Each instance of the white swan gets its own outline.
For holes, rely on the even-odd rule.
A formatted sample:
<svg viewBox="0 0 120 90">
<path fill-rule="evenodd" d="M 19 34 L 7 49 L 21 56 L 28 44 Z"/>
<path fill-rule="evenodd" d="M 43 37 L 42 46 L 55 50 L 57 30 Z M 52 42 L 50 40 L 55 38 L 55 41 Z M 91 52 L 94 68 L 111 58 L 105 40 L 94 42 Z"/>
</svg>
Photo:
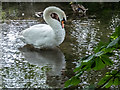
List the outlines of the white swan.
<svg viewBox="0 0 120 90">
<path fill-rule="evenodd" d="M 47 24 L 40 24 L 32 26 L 29 28 L 25 30 L 23 30 L 21 34 L 23 35 L 21 37 L 22 39 L 25 43 L 33 45 L 36 48 L 48 48 L 58 46 L 63 42 L 65 37 L 64 22 L 66 20 L 66 16 L 64 12 L 64 11 L 59 8 L 54 6 L 49 6 L 51 7 L 47 7 L 43 12 L 43 17 Z M 55 17 L 54 15 L 55 13 Z M 57 18 L 56 16 L 57 14 Z"/>
</svg>

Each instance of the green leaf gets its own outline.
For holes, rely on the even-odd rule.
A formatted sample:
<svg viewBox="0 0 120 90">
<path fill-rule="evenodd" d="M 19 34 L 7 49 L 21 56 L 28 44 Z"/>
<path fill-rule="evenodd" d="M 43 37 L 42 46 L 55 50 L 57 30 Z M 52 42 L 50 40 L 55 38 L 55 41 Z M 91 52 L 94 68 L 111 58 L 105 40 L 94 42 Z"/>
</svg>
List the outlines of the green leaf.
<svg viewBox="0 0 120 90">
<path fill-rule="evenodd" d="M 79 71 L 87 66 L 85 63 L 80 63 L 79 66 L 77 66 L 74 70 L 74 72 L 78 72 Z"/>
<path fill-rule="evenodd" d="M 115 77 L 113 85 L 117 85 L 115 86 L 119 85 L 119 80 L 120 79 L 116 78 Z"/>
<path fill-rule="evenodd" d="M 65 86 L 66 88 L 70 86 L 71 84 L 71 79 L 70 79 L 65 82 Z"/>
<path fill-rule="evenodd" d="M 105 86 L 105 88 L 109 88 L 113 83 L 113 79 L 111 79 Z"/>
<path fill-rule="evenodd" d="M 82 69 L 86 67 L 88 65 L 82 65 L 81 68 Z"/>
<path fill-rule="evenodd" d="M 113 75 L 117 73 L 116 69 L 115 71 L 114 69 L 111 74 Z"/>
<path fill-rule="evenodd" d="M 94 48 L 94 52 L 96 53 L 100 51 L 101 50 L 106 47 L 106 44 L 102 42 L 98 42 L 100 43 Z"/>
<path fill-rule="evenodd" d="M 116 49 L 112 47 L 113 48 L 106 48 L 103 50 L 104 54 L 110 53 L 114 50 Z"/>
<path fill-rule="evenodd" d="M 83 73 L 83 71 L 78 72 L 75 76 L 77 77 L 80 77 Z"/>
<path fill-rule="evenodd" d="M 78 68 L 77 66 L 74 70 L 74 72 L 80 71 L 81 69 L 80 65 Z"/>
<path fill-rule="evenodd" d="M 109 76 L 104 76 L 98 83 L 98 85 L 103 85 L 106 81 L 107 80 L 112 76 L 107 75 Z"/>
<path fill-rule="evenodd" d="M 108 59 L 110 58 L 106 55 L 102 55 L 101 60 L 102 58 L 102 62 L 106 65 L 112 65 L 114 63 L 110 60 L 112 59 Z"/>
<path fill-rule="evenodd" d="M 84 60 L 82 61 L 84 62 L 88 62 L 92 59 L 94 58 L 94 54 L 90 56 L 86 59 Z"/>
<path fill-rule="evenodd" d="M 94 55 L 97 57 L 100 56 L 104 54 L 104 51 L 100 51 Z"/>
<path fill-rule="evenodd" d="M 96 58 L 95 62 L 96 60 L 96 65 L 94 69 L 97 70 L 99 70 L 105 67 L 105 65 L 100 58 Z"/>
<path fill-rule="evenodd" d="M 96 65 L 95 61 L 94 61 L 91 66 L 91 68 L 94 68 Z"/>
<path fill-rule="evenodd" d="M 79 66 L 74 69 L 74 72 L 83 71 L 89 70 L 92 62 L 81 62 L 81 64 L 79 64 Z"/>
<path fill-rule="evenodd" d="M 119 85 L 120 83 L 120 79 L 119 81 L 120 78 L 119 73 L 120 75 L 119 71 L 115 70 L 114 70 L 110 72 L 107 72 L 105 76 L 99 81 L 98 85 L 102 85 L 103 86 L 104 84 L 104 87 L 108 88 L 112 85 Z"/>
<path fill-rule="evenodd" d="M 114 39 L 115 39 L 120 36 L 120 24 L 119 26 L 115 28 L 115 32 L 112 34 L 111 38 Z"/>
<path fill-rule="evenodd" d="M 66 88 L 70 86 L 75 86 L 79 84 L 81 82 L 79 78 L 75 76 L 73 77 L 67 81 L 65 82 L 65 86 Z"/>
<path fill-rule="evenodd" d="M 113 47 L 114 46 L 118 43 L 119 39 L 119 37 L 117 38 L 108 44 L 107 48 Z"/>
<path fill-rule="evenodd" d="M 90 69 L 99 70 L 103 68 L 107 65 L 111 65 L 114 63 L 108 58 L 114 54 L 113 51 L 114 50 L 119 49 L 120 39 L 120 26 L 115 29 L 115 33 L 112 34 L 111 39 L 112 41 L 110 43 L 106 44 L 102 43 L 103 44 L 99 43 L 99 44 L 94 50 L 96 54 L 91 55 L 89 56 L 83 57 L 83 58 L 78 61 L 80 61 L 79 66 L 77 66 L 74 70 L 74 72 L 77 72 L 75 76 L 72 77 L 72 78 L 65 82 L 65 87 L 74 86 L 72 85 L 77 85 L 81 82 L 79 78 L 84 72 L 85 71 L 92 70 Z M 103 85 L 107 88 L 108 88 L 112 85 L 119 85 L 120 83 L 120 75 L 119 71 L 114 71 L 110 72 L 107 72 L 105 76 L 99 81 L 98 85 L 102 85 L 100 87 L 104 86 Z"/>
<path fill-rule="evenodd" d="M 80 79 L 77 77 L 73 77 L 71 83 L 71 84 L 75 86 L 79 84 L 80 83 Z"/>
<path fill-rule="evenodd" d="M 115 54 L 112 52 L 107 52 L 106 55 L 110 57 Z"/>
<path fill-rule="evenodd" d="M 110 75 L 110 72 L 106 72 L 106 75 Z"/>
</svg>

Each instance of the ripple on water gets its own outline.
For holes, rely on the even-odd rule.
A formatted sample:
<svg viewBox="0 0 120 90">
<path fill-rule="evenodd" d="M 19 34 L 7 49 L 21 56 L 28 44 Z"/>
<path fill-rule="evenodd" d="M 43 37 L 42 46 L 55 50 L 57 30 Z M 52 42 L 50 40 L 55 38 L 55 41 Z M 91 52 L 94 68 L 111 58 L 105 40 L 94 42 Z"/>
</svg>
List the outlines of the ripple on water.
<svg viewBox="0 0 120 90">
<path fill-rule="evenodd" d="M 77 52 L 80 56 L 84 54 L 79 52 L 81 52 L 88 51 L 85 53 L 83 53 L 89 55 L 92 53 L 93 47 L 94 46 L 99 43 L 97 42 L 101 40 L 97 37 L 97 33 L 99 32 L 99 27 L 95 27 L 95 24 L 97 24 L 97 20 L 89 19 L 87 20 L 73 20 L 72 23 L 74 27 L 73 26 L 72 34 L 71 34 L 73 38 L 76 38 L 76 42 L 78 43 L 77 47 L 74 48 L 77 48 L 78 51 Z"/>
<path fill-rule="evenodd" d="M 29 49 L 28 50 L 23 47 L 25 44 L 19 38 L 20 32 L 25 29 L 35 24 L 36 24 L 40 23 L 35 20 L 12 20 L 8 23 L 5 23 L 3 24 L 2 35 L 3 38 L 1 39 L 2 43 L 1 45 L 3 54 L 2 58 L 4 66 L 3 64 L 3 86 L 8 88 L 15 87 L 22 88 L 29 87 L 33 87 L 35 88 L 40 87 L 45 88 L 49 87 L 50 88 L 51 86 L 53 87 L 61 87 L 60 83 L 53 86 L 52 86 L 53 81 L 51 82 L 52 78 L 54 80 L 58 77 L 54 77 L 56 76 L 60 77 L 59 80 L 61 77 L 61 71 L 64 67 L 65 69 L 65 61 L 64 56 L 61 51 L 57 49 L 44 52 L 43 54 L 43 51 L 40 52 L 36 50 L 27 48 Z M 54 60 L 51 55 L 56 55 L 58 55 L 58 57 L 56 56 L 55 61 Z M 47 64 L 46 63 L 48 58 L 49 58 L 53 59 Z M 60 59 L 58 65 L 55 63 L 57 63 L 56 59 Z M 61 79 L 56 82 L 61 83 Z M 44 53 L 48 53 L 47 56 Z M 23 51 L 20 49 L 21 47 L 23 50 Z M 30 56 L 34 55 L 33 56 L 33 57 Z M 33 62 L 35 64 L 32 64 Z M 51 85 L 50 87 L 49 84 Z M 30 63 L 31 61 L 32 63 Z M 60 56 L 61 55 L 63 56 Z M 48 56 L 50 57 L 47 57 Z M 61 60 L 63 61 L 60 61 Z"/>
</svg>

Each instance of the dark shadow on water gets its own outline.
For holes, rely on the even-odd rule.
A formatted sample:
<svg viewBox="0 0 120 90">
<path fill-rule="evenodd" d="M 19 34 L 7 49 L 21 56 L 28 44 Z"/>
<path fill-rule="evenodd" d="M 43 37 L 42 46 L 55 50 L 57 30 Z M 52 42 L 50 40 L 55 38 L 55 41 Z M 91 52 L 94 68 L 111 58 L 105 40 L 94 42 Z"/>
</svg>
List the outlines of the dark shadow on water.
<svg viewBox="0 0 120 90">
<path fill-rule="evenodd" d="M 65 67 L 66 67 L 65 57 L 64 55 L 59 48 L 44 49 L 40 50 L 41 49 L 36 49 L 33 47 L 29 45 L 25 45 L 24 47 L 20 48 L 19 49 L 25 58 L 25 60 L 26 60 L 30 63 L 34 65 L 36 65 L 40 67 L 44 67 L 45 66 L 49 68 L 49 70 L 44 72 L 47 74 L 45 76 L 47 80 L 46 79 L 46 84 L 48 84 L 48 85 L 53 87 L 54 88 L 63 88 L 64 85 L 63 84 L 64 81 L 60 80 L 64 78 Z"/>
<path fill-rule="evenodd" d="M 28 45 L 23 46 L 25 47 L 19 48 L 19 49 L 25 58 L 25 60 L 26 60 L 31 63 L 35 65 L 41 66 L 48 65 L 52 65 L 52 67 L 53 67 L 51 72 L 49 72 L 49 75 L 53 76 L 56 75 L 61 75 L 61 70 L 64 69 L 65 69 L 65 57 L 63 53 L 61 52 L 59 48 L 43 49 L 45 50 L 36 49 Z"/>
</svg>

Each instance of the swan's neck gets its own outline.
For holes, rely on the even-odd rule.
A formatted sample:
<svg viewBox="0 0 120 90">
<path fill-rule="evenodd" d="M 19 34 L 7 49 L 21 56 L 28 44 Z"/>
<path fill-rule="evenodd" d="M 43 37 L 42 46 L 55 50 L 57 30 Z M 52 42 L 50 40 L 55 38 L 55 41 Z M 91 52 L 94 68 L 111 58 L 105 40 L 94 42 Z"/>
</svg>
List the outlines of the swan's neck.
<svg viewBox="0 0 120 90">
<path fill-rule="evenodd" d="M 55 19 L 54 20 L 51 16 L 52 13 L 56 13 L 58 16 L 60 14 L 59 10 L 58 10 L 54 7 L 50 8 L 48 8 L 44 10 L 43 15 L 43 17 L 47 24 L 49 25 L 53 28 L 55 28 L 55 26 L 59 26 L 59 29 L 61 26 L 61 30 L 62 28 L 59 21 Z"/>
<path fill-rule="evenodd" d="M 47 24 L 50 25 L 52 29 L 53 29 L 56 36 L 56 40 L 57 40 L 59 44 L 63 42 L 65 35 L 65 31 L 62 27 L 60 22 L 57 20 L 52 18 L 51 15 L 52 13 L 56 13 L 58 16 L 60 14 L 59 11 L 54 8 L 48 8 L 50 9 L 46 9 L 43 13 L 43 17 Z"/>
</svg>

